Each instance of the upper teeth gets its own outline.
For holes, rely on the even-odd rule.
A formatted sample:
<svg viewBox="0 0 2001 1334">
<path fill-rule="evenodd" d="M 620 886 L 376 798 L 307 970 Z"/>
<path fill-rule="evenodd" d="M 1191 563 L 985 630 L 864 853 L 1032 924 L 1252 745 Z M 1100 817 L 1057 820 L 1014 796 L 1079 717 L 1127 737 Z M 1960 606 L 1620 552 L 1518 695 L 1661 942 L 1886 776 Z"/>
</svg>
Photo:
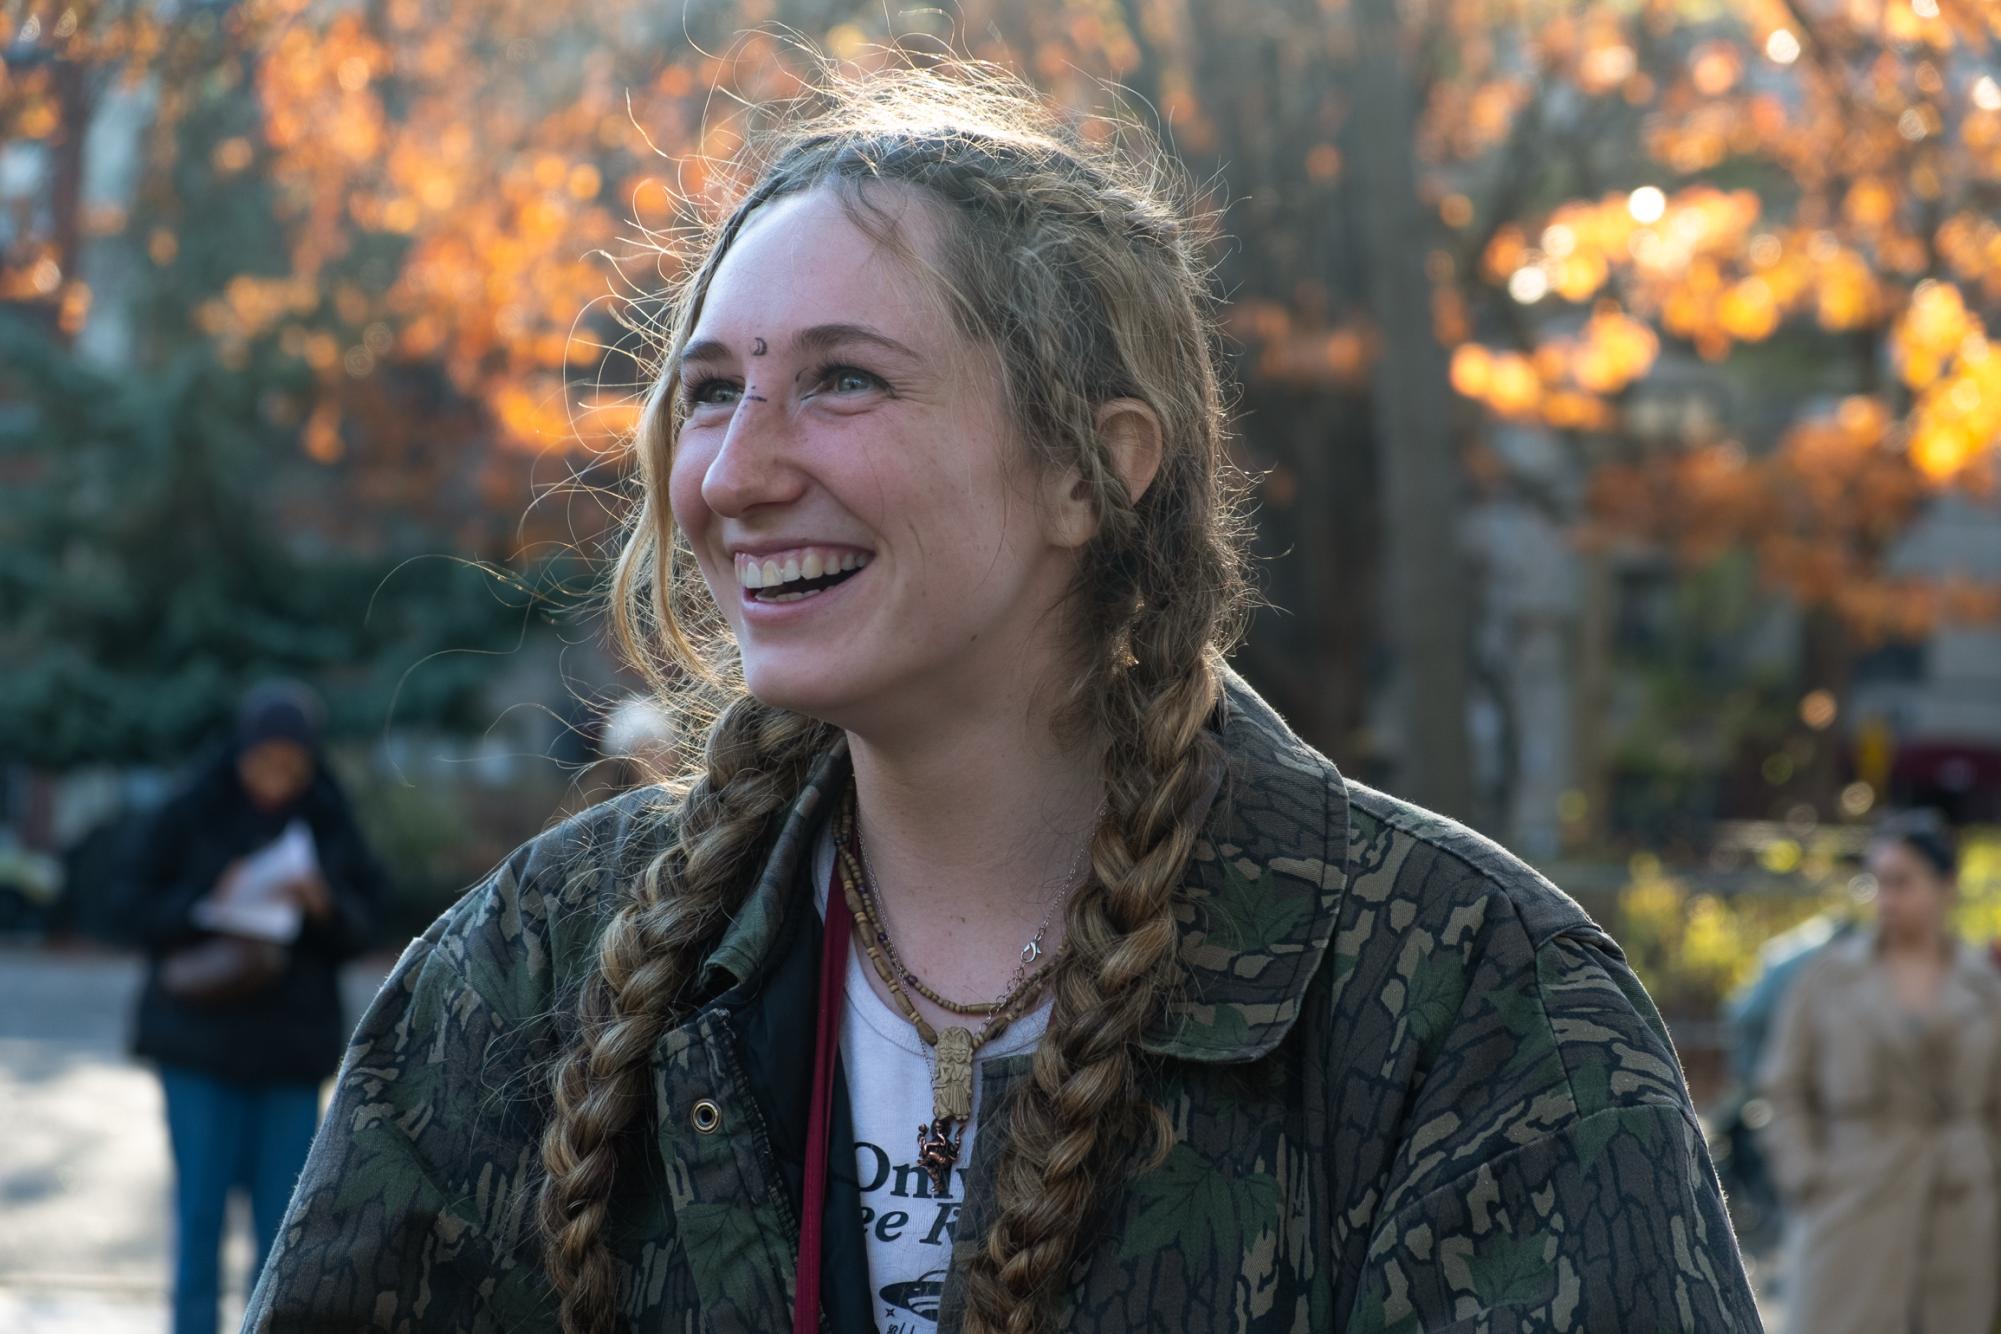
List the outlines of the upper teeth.
<svg viewBox="0 0 2001 1334">
<path fill-rule="evenodd" d="M 860 568 L 868 563 L 870 556 L 865 552 L 817 548 L 803 548 L 764 556 L 738 554 L 735 558 L 735 568 L 740 584 L 746 588 L 766 588 Z"/>
</svg>

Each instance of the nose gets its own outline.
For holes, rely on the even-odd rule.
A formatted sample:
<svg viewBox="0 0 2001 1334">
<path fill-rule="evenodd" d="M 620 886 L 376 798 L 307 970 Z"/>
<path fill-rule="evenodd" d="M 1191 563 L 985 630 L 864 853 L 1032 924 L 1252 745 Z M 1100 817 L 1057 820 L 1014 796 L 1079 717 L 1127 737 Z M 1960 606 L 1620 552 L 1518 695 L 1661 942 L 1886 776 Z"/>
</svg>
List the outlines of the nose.
<svg viewBox="0 0 2001 1334">
<path fill-rule="evenodd" d="M 804 478 L 793 462 L 794 430 L 783 404 L 766 398 L 762 390 L 749 385 L 733 410 L 721 444 L 702 476 L 702 497 L 712 512 L 736 518 L 761 505 L 782 504 L 797 498 L 804 486 Z"/>
</svg>

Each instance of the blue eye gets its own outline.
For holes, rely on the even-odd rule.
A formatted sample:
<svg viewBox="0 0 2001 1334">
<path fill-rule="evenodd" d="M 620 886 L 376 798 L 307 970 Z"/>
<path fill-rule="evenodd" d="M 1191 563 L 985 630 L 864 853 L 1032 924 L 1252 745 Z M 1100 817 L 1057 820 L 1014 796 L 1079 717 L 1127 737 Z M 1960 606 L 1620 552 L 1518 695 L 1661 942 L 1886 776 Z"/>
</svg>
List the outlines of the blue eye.
<svg viewBox="0 0 2001 1334">
<path fill-rule="evenodd" d="M 837 364 L 825 367 L 818 374 L 817 385 L 838 394 L 850 394 L 888 390 L 887 382 L 874 373 L 854 366 Z"/>
<path fill-rule="evenodd" d="M 685 386 L 683 394 L 684 401 L 688 407 L 732 404 L 742 395 L 741 387 L 729 380 L 718 377 L 710 377 Z"/>
</svg>

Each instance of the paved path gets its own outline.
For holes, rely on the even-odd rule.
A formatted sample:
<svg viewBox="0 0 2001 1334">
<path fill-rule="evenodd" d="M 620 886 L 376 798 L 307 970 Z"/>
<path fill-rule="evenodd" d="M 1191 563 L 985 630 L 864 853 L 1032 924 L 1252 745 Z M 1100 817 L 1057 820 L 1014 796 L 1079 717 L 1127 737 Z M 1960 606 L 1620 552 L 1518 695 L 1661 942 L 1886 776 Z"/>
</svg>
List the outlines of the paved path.
<svg viewBox="0 0 2001 1334">
<path fill-rule="evenodd" d="M 124 1055 L 126 1024 L 141 979 L 138 962 L 127 956 L 0 947 L 0 1149 L 0 1334 L 165 1334 L 170 1248 L 170 1169 L 160 1092 L 151 1072 Z M 228 1320 L 239 1314 L 250 1260 L 246 1213 L 237 1214 L 224 1255 Z M 350 1015 L 356 1015 L 383 973 L 380 964 L 355 967 L 344 980 Z"/>
</svg>

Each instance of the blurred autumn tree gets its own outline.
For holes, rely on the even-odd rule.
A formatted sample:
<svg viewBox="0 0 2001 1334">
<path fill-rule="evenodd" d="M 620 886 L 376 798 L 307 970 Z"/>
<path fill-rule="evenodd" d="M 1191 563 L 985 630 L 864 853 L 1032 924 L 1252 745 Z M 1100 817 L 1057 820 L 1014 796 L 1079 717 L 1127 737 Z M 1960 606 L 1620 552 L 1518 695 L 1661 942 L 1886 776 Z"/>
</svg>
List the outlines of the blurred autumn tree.
<svg viewBox="0 0 2001 1334">
<path fill-rule="evenodd" d="M 1746 726 L 1711 746 L 1736 744 L 1769 789 L 1831 815 L 1841 775 L 1824 700 L 1844 693 L 1860 652 L 1890 640 L 1919 641 L 1941 626 L 2001 619 L 2001 588 L 1949 568 L 1914 571 L 1893 559 L 1898 544 L 1934 504 L 1950 498 L 1992 511 L 2001 411 L 2001 356 L 1988 344 L 1985 324 L 2001 312 L 2001 231 L 1992 220 L 2001 119 L 2001 10 L 1977 0 L 1653 0 L 1624 6 L 1455 5 L 1484 24 L 1482 40 L 1455 44 L 1456 77 L 1436 87 L 1429 159 L 1438 163 L 1438 213 L 1457 242 L 1441 254 L 1440 336 L 1453 345 L 1452 384 L 1495 418 L 1565 440 L 1577 482 L 1574 520 L 1597 560 L 1650 543 L 1671 549 L 1713 595 L 1716 574 L 1747 568 L 1804 610 L 1791 697 L 1693 665 L 1670 671 L 1683 646 L 1655 635 L 1638 669 L 1652 678 L 1662 766 L 1733 714 Z M 1507 451 L 1478 445 L 1474 471 L 1507 484 Z M 1662 770 L 1656 805 L 1708 806 Z"/>
<path fill-rule="evenodd" d="M 201 310 L 237 287 L 291 270 L 291 238 L 269 178 L 241 169 L 246 135 L 262 134 L 259 107 L 233 91 L 244 53 L 221 8 L 194 9 L 167 26 L 154 6 L 112 6 L 53 19 L 38 37 L 32 16 L 7 49 L 0 158 L 0 229 L 9 263 L 0 280 L 0 609 L 8 689 L 0 694 L 0 756 L 52 770 L 89 763 L 173 762 L 228 722 L 245 682 L 270 673 L 306 676 L 327 690 L 335 735 L 372 735 L 385 725 L 483 727 L 478 693 L 496 653 L 517 644 L 536 600 L 529 584 L 567 578 L 561 561 L 518 560 L 519 572 L 491 578 L 473 563 L 504 558 L 512 518 L 450 486 L 402 515 L 341 493 L 369 483 L 298 451 L 299 422 L 318 395 L 311 367 L 269 339 L 232 342 L 200 336 Z M 433 484 L 464 474 L 473 450 L 440 450 Z M 445 429 L 464 412 L 439 396 L 413 415 Z M 145 169 L 105 178 L 104 165 L 138 153 Z M 136 250 L 139 278 L 119 267 Z"/>
<path fill-rule="evenodd" d="M 658 289 L 663 258 L 647 241 L 728 196 L 708 165 L 736 143 L 731 105 L 795 92 L 807 61 L 757 25 L 777 22 L 859 64 L 942 40 L 1020 69 L 1066 105 L 1103 110 L 1116 82 L 1163 128 L 1232 238 L 1218 253 L 1246 463 L 1262 472 L 1260 532 L 1272 602 L 1246 650 L 1246 666 L 1306 734 L 1366 772 L 1380 751 L 1422 749 L 1441 769 L 1412 795 L 1460 807 L 1463 627 L 1506 594 L 1512 537 L 1479 584 L 1456 540 L 1463 508 L 1498 496 L 1540 515 L 1585 557 L 1578 696 L 1592 707 L 1616 619 L 1591 571 L 1616 549 L 1651 543 L 1708 572 L 1725 555 L 1807 609 L 1809 676 L 1832 688 L 1860 645 L 2001 612 L 1994 587 L 1893 572 L 1885 554 L 1935 496 L 1991 494 L 2001 416 L 2001 358 L 1985 331 L 2001 313 L 2001 87 L 1996 84 L 2001 17 L 1986 0 L 1269 0 L 1241 7 L 1187 0 L 964 0 L 950 14 L 819 0 L 564 7 L 513 0 L 373 0 L 364 6 L 266 0 L 182 8 L 48 1 L 10 20 L 0 112 L 6 138 L 48 146 L 51 178 L 5 232 L 0 294 L 74 336 L 94 318 L 82 237 L 122 238 L 151 271 L 147 299 L 133 302 L 139 368 L 196 339 L 227 369 L 275 386 L 256 410 L 330 502 L 286 510 L 284 531 L 368 551 L 395 527 L 494 557 L 518 519 L 523 549 L 589 547 L 605 526 L 594 505 L 527 505 L 531 459 L 553 450 L 544 481 L 604 482 L 634 412 L 639 349 L 611 306 Z M 154 89 L 144 180 L 133 209 L 92 214 L 76 163 L 95 102 L 115 84 Z M 1538 730 L 1501 650 L 1469 667 L 1517 739 Z M 1401 681 L 1401 707 L 1372 715 L 1366 701 Z"/>
<path fill-rule="evenodd" d="M 10 540 L 0 571 L 0 605 L 10 609 L 0 643 L 12 648 L 0 711 L 0 755 L 52 769 L 97 762 L 172 762 L 229 722 L 245 679 L 279 673 L 308 676 L 328 691 L 333 734 L 370 736 L 392 715 L 403 723 L 475 728 L 489 722 L 475 707 L 486 664 L 463 649 L 504 650 L 517 640 L 530 597 L 457 561 L 423 561 L 393 572 L 362 553 L 331 551 L 305 554 L 272 534 L 263 488 L 274 443 L 243 398 L 256 390 L 245 376 L 220 371 L 199 347 L 177 354 L 155 375 L 121 380 L 64 357 L 44 337 L 0 319 L 0 394 L 35 406 L 0 425 L 0 459 L 37 464 L 19 484 L 0 489 L 0 520 Z M 445 655 L 418 673 L 404 670 L 429 654 Z M 49 439 L 88 445 L 47 449 Z"/>
</svg>

